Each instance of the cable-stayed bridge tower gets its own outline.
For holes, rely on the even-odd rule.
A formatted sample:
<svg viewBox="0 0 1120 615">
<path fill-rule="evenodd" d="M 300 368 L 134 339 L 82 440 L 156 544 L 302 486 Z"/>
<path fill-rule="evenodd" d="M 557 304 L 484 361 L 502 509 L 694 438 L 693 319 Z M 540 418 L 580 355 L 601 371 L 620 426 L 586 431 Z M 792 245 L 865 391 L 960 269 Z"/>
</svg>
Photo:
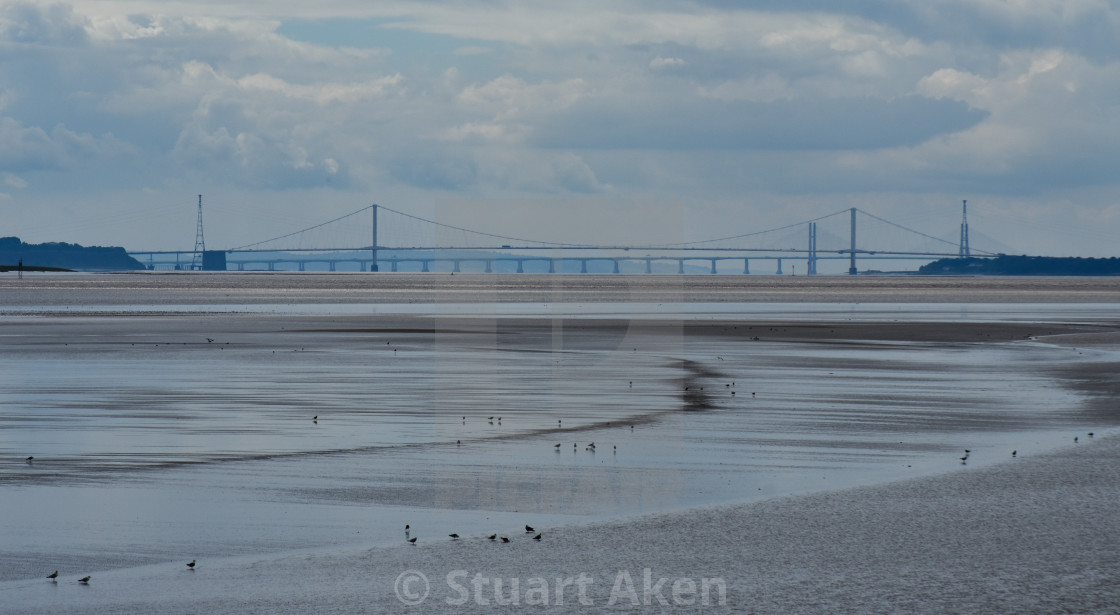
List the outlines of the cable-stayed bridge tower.
<svg viewBox="0 0 1120 615">
<path fill-rule="evenodd" d="M 960 231 L 959 256 L 963 258 L 970 257 L 969 236 L 967 216 L 967 200 L 962 200 L 962 221 Z"/>
</svg>

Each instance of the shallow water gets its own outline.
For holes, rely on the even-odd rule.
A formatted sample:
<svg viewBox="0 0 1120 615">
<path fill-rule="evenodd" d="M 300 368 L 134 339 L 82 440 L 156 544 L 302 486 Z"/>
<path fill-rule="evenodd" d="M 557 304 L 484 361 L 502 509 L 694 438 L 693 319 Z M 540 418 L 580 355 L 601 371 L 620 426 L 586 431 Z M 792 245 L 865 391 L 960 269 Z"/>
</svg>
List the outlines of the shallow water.
<svg viewBox="0 0 1120 615">
<path fill-rule="evenodd" d="M 423 541 L 444 540 L 447 533 L 517 532 L 522 524 L 548 526 L 836 488 L 958 469 L 965 448 L 972 467 L 1029 455 L 1066 443 L 1073 434 L 1113 427 L 1082 411 L 1082 400 L 1054 376 L 1056 366 L 1112 359 L 1108 349 L 1080 350 L 1027 339 L 999 342 L 814 341 L 689 335 L 676 323 L 717 318 L 745 323 L 799 320 L 818 322 L 1106 322 L 1117 314 L 1110 304 L 754 304 L 510 303 L 356 305 L 342 292 L 334 303 L 253 304 L 234 294 L 227 304 L 108 304 L 75 315 L 74 299 L 0 306 L 0 444 L 0 580 L 34 579 L 56 569 L 100 571 L 166 561 L 241 556 L 341 545 L 396 544 L 406 522 Z M 615 319 L 617 325 L 586 329 L 566 322 L 595 316 Z"/>
</svg>

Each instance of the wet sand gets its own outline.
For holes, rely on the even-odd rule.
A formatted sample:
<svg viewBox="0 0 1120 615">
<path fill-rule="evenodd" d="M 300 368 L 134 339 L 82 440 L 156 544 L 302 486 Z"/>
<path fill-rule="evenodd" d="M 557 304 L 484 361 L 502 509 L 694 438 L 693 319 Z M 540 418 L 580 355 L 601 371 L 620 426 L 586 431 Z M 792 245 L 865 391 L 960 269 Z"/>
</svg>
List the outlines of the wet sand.
<svg viewBox="0 0 1120 615">
<path fill-rule="evenodd" d="M 6 607 L 18 613 L 167 612 L 253 613 L 524 612 L 532 577 L 548 582 L 548 605 L 532 607 L 537 612 L 577 613 L 601 609 L 611 612 L 844 613 L 1114 613 L 1120 601 L 1120 516 L 1114 513 L 1120 497 L 1120 439 L 1098 437 L 1078 445 L 989 467 L 863 488 L 595 524 L 544 528 L 540 543 L 511 528 L 512 543 L 498 545 L 477 534 L 455 541 L 421 533 L 419 545 L 290 553 L 281 557 L 205 560 L 192 573 L 180 562 L 96 574 L 90 587 L 78 586 L 72 574 L 57 586 L 44 580 L 0 585 L 13 600 Z M 419 571 L 429 579 L 430 592 L 422 605 L 407 608 L 393 589 L 401 573 Z M 698 593 L 671 595 L 672 582 L 681 579 L 723 579 L 727 588 L 724 602 L 713 588 L 706 607 Z M 492 582 L 476 595 L 469 581 L 476 575 L 504 580 L 503 596 L 510 599 L 510 579 L 520 578 L 519 605 L 496 606 Z M 581 572 L 593 580 L 585 595 L 592 605 L 580 604 L 574 585 L 562 590 L 564 604 L 556 604 L 557 579 L 577 579 Z M 453 580 L 470 591 L 464 606 L 461 593 L 446 580 L 458 571 Z M 623 571 L 635 583 L 614 588 Z M 647 593 L 642 576 L 648 567 L 653 583 Z M 659 578 L 669 579 L 654 593 Z"/>
<path fill-rule="evenodd" d="M 28 306 L 54 305 L 52 315 L 12 316 L 2 321 L 6 352 L 74 357 L 74 350 L 59 345 L 79 341 L 92 361 L 114 357 L 209 357 L 216 367 L 257 362 L 281 347 L 297 362 L 302 355 L 329 361 L 332 351 L 367 352 L 359 340 L 387 336 L 402 349 L 479 347 L 522 360 L 542 350 L 546 365 L 564 356 L 578 371 L 553 371 L 547 380 L 551 404 L 565 398 L 565 383 L 584 378 L 595 395 L 624 401 L 631 388 L 613 392 L 592 375 L 605 372 L 611 380 L 652 365 L 667 371 L 650 381 L 642 411 L 622 414 L 639 424 L 618 475 L 634 480 L 573 480 L 568 473 L 580 466 L 547 469 L 538 459 L 554 439 L 620 441 L 630 433 L 607 404 L 574 421 L 563 437 L 536 423 L 551 425 L 555 416 L 536 412 L 506 418 L 513 434 L 495 434 L 482 424 L 467 446 L 400 454 L 398 463 L 351 448 L 331 453 L 315 448 L 286 460 L 282 455 L 236 461 L 235 471 L 213 459 L 213 480 L 236 481 L 229 489 L 276 501 L 274 508 L 299 518 L 286 527 L 274 511 L 259 511 L 275 528 L 304 534 L 302 544 L 273 542 L 267 532 L 241 552 L 216 552 L 187 570 L 187 556 L 122 556 L 116 565 L 95 553 L 72 553 L 57 584 L 39 578 L 37 570 L 0 583 L 0 613 L 524 612 L 532 577 L 549 583 L 548 604 L 531 606 L 536 612 L 1112 612 L 1120 601 L 1120 498 L 1115 322 L 1107 317 L 993 321 L 452 317 L 176 313 L 188 289 L 97 290 L 84 281 L 76 291 L 105 306 L 122 306 L 121 292 L 169 307 L 163 315 L 66 315 L 75 288 L 20 295 Z M 737 473 L 758 473 L 767 460 L 722 468 L 724 448 L 783 458 L 782 464 L 826 468 L 828 476 L 783 495 L 780 489 L 748 497 Z M 214 506 L 237 504 L 201 473 L 105 467 L 107 486 L 174 484 L 188 496 L 214 494 Z M 450 572 L 468 589 L 474 574 L 508 580 L 519 578 L 521 605 L 496 606 L 492 583 L 461 605 L 445 578 Z M 788 391 L 773 383 L 764 412 L 714 386 L 743 371 L 777 381 L 789 377 Z M 1073 280 L 1061 300 L 1084 304 L 1114 296 L 1113 280 Z M 408 569 L 426 574 L 432 591 L 421 605 L 406 607 L 394 582 Z M 338 538 L 372 500 L 396 502 L 408 516 L 370 516 L 362 537 Z M 884 290 L 838 282 L 842 292 L 876 299 L 923 295 L 929 290 L 901 281 Z M 677 600 L 670 589 L 675 580 L 720 579 L 727 595 L 701 600 L 683 580 Z M 279 277 L 259 276 L 266 288 L 254 286 L 230 301 L 275 303 Z M 1046 297 L 1051 280 L 1041 289 L 997 280 L 992 295 Z M 876 383 L 870 394 L 844 388 L 828 371 L 846 369 L 857 380 Z M 580 604 L 573 584 L 556 604 L 557 578 L 594 580 Z M 868 486 L 827 490 L 853 483 L 840 477 L 844 466 L 872 471 Z M 802 407 L 812 410 L 770 434 L 758 430 L 759 420 L 789 420 Z M 166 543 L 160 553 L 192 552 L 188 533 Z M 400 519 L 411 518 L 417 546 L 400 543 Z M 974 452 L 967 467 L 947 448 L 966 441 Z M 582 452 L 562 459 L 592 465 L 614 458 Z M 650 569 L 653 583 L 667 579 L 647 605 L 643 570 Z M 518 383 L 492 377 L 486 385 L 517 396 Z M 478 478 L 520 469 L 490 491 Z M 307 433 L 304 403 L 278 410 L 300 416 L 299 433 Z M 968 298 L 953 280 L 934 297 Z M 232 283 L 215 277 L 214 296 L 193 298 L 208 305 Z M 278 439 L 255 443 L 258 448 L 291 446 L 275 422 Z M 227 348 L 197 338 L 208 331 L 233 340 Z M 421 434 L 422 443 L 456 433 L 445 426 Z M 429 469 L 405 480 L 393 478 L 414 463 Z M 845 420 L 874 421 L 876 426 L 844 432 Z M 962 357 L 959 368 L 929 358 L 936 353 Z M 960 395 L 921 379 L 958 381 Z M 544 531 L 540 542 L 520 529 L 524 522 Z M 406 297 L 433 300 L 423 288 L 402 291 Z M 662 501 L 669 513 L 634 513 Z M 76 584 L 78 569 L 95 577 L 89 587 Z M 512 538 L 500 545 L 484 537 L 495 530 Z M 307 291 L 298 301 L 316 301 L 327 289 Z M 19 479 L 6 487 L 8 495 L 26 493 Z M 92 285 L 117 283 L 115 276 L 97 276 Z M 624 570 L 635 585 L 614 587 Z M 710 389 L 687 396 L 682 389 L 700 384 Z M 360 411 L 333 440 L 365 418 Z M 807 442 L 816 433 L 840 446 Z M 297 500 L 277 499 L 276 492 L 299 492 Z M 673 357 L 673 363 L 644 363 L 649 357 Z M 961 412 L 971 398 L 983 412 Z M 645 297 L 674 295 L 651 286 Z M 415 515 L 442 507 L 453 515 Z M 1024 408 L 1003 407 L 1018 394 Z M 1012 388 L 988 399 L 984 389 Z M 476 298 L 487 294 L 473 285 L 465 293 Z M 596 504 L 611 498 L 613 515 Z M 264 407 L 255 420 L 274 420 Z"/>
<path fill-rule="evenodd" d="M 1040 303 L 1120 303 L 1120 277 L 948 277 L 926 276 L 827 276 L 715 275 L 707 276 L 559 274 L 462 274 L 258 273 L 145 272 L 102 275 L 58 274 L 27 276 L 21 281 L 12 276 L 0 276 L 0 289 L 6 306 L 54 304 L 59 305 L 188 305 L 229 303 L 230 296 L 245 304 L 432 303 L 477 302 L 506 303 L 564 302 L 713 303 L 729 302 L 926 303 L 1017 303 L 1025 300 Z"/>
</svg>

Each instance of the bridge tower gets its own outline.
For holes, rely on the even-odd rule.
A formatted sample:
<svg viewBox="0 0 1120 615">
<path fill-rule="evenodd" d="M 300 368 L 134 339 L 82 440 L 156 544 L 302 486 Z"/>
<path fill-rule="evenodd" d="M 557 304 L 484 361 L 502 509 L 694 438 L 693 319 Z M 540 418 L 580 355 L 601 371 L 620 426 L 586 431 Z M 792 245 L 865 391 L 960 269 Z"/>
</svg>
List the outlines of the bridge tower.
<svg viewBox="0 0 1120 615">
<path fill-rule="evenodd" d="M 967 200 L 962 200 L 962 221 L 960 231 L 959 258 L 970 258 L 969 235 L 967 216 Z"/>
<path fill-rule="evenodd" d="M 809 222 L 809 235 L 808 258 L 808 275 L 817 275 L 817 227 L 816 222 Z"/>
<path fill-rule="evenodd" d="M 853 207 L 851 210 L 850 255 L 850 260 L 849 275 L 857 275 L 856 258 L 856 231 L 857 227 L 856 222 L 856 217 L 857 209 Z"/>
<path fill-rule="evenodd" d="M 203 254 L 206 250 L 205 246 L 203 228 L 202 205 L 202 195 L 198 195 L 198 211 L 197 218 L 196 235 L 193 260 L 192 261 L 191 270 L 202 270 Z"/>
<path fill-rule="evenodd" d="M 372 208 L 372 233 L 371 256 L 372 258 L 370 272 L 379 272 L 377 260 L 377 253 L 378 231 L 377 227 L 378 205 L 373 203 Z"/>
</svg>

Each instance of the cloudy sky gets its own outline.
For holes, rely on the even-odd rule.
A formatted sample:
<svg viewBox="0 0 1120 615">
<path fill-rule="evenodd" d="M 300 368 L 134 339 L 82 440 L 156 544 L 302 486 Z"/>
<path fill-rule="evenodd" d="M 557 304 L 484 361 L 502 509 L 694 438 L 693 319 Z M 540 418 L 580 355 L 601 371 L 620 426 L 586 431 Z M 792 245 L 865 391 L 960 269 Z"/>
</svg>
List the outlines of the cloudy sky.
<svg viewBox="0 0 1120 615">
<path fill-rule="evenodd" d="M 973 246 L 1015 253 L 1115 255 L 1120 214 L 1120 4 L 1101 0 L 760 0 L 621 0 L 255 1 L 80 0 L 68 3 L 0 2 L 0 236 L 146 249 L 190 249 L 194 243 L 197 194 L 204 194 L 207 246 L 230 247 L 281 234 L 376 203 L 461 226 L 553 241 L 632 243 L 706 239 L 798 222 L 854 206 L 933 235 L 956 239 L 962 199 L 968 199 Z"/>
</svg>

